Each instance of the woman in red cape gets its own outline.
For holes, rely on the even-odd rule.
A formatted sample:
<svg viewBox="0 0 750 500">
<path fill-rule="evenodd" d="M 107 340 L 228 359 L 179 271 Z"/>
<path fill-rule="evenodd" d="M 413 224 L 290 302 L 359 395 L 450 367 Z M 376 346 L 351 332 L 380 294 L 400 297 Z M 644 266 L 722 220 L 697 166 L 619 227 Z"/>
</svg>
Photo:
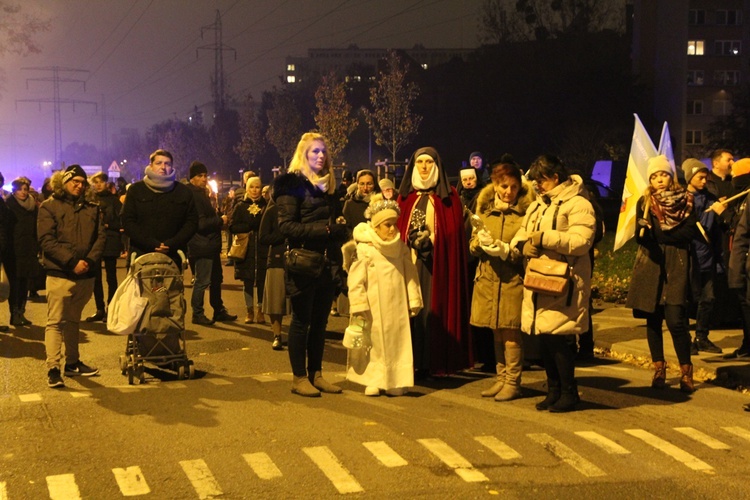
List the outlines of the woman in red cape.
<svg viewBox="0 0 750 500">
<path fill-rule="evenodd" d="M 431 374 L 440 376 L 450 374 L 472 366 L 470 330 L 468 324 L 468 297 L 465 234 L 461 201 L 455 189 L 450 186 L 437 151 L 431 147 L 425 147 L 417 150 L 411 157 L 399 190 L 398 200 L 401 210 L 398 226 L 402 239 L 410 246 L 418 270 L 425 308 L 412 320 L 412 341 L 417 379 Z"/>
</svg>

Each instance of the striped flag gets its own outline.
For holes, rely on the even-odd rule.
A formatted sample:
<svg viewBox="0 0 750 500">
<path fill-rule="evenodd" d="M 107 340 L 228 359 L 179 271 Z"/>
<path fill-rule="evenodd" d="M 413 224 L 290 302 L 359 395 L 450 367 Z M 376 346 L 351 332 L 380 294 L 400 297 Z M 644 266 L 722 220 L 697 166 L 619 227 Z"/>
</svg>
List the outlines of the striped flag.
<svg viewBox="0 0 750 500">
<path fill-rule="evenodd" d="M 666 156 L 671 166 L 674 175 L 676 172 L 676 168 L 671 140 L 668 125 L 665 120 L 663 127 L 661 135 L 657 154 Z"/>
<path fill-rule="evenodd" d="M 635 116 L 635 124 L 627 168 L 625 184 L 623 190 L 622 201 L 615 238 L 614 251 L 618 250 L 630 239 L 634 236 L 636 223 L 636 203 L 648 185 L 647 172 L 648 159 L 657 155 L 657 151 L 636 113 Z"/>
</svg>

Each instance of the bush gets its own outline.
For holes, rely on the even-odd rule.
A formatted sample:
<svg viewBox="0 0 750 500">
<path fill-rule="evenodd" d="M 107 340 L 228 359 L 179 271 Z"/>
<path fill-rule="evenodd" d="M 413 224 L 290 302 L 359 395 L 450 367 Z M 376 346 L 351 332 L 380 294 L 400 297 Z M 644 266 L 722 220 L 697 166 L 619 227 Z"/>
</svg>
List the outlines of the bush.
<svg viewBox="0 0 750 500">
<path fill-rule="evenodd" d="M 628 291 L 637 249 L 637 245 L 634 237 L 616 252 L 613 251 L 615 235 L 615 231 L 608 231 L 597 245 L 597 253 L 595 258 L 594 271 L 591 285 L 593 298 L 607 302 L 624 303 L 626 299 Z"/>
</svg>

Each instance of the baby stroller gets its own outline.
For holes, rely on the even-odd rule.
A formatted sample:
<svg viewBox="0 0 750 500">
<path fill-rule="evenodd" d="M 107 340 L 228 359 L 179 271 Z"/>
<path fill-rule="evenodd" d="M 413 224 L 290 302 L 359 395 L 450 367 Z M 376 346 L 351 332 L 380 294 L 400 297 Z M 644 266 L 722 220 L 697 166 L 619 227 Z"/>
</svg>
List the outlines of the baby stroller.
<svg viewBox="0 0 750 500">
<path fill-rule="evenodd" d="M 120 366 L 123 375 L 127 374 L 129 384 L 133 384 L 135 377 L 141 383 L 145 382 L 144 369 L 144 361 L 163 368 L 165 367 L 177 372 L 180 379 L 194 377 L 195 371 L 193 362 L 187 358 L 185 342 L 185 325 L 184 321 L 186 305 L 184 297 L 183 272 L 170 257 L 161 253 L 156 252 L 143 255 L 133 260 L 130 267 L 130 277 L 134 280 L 141 297 L 146 299 L 145 308 L 138 321 L 133 332 L 128 334 L 125 354 L 120 356 Z M 121 300 L 129 300 L 124 295 Z M 180 255 L 185 262 L 184 254 Z"/>
</svg>

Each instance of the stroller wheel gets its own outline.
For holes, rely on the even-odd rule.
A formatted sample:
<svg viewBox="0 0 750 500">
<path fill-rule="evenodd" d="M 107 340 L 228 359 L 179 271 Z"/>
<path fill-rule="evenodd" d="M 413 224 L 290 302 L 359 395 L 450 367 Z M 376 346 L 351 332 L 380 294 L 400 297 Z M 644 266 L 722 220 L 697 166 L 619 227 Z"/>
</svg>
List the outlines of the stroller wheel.
<svg viewBox="0 0 750 500">
<path fill-rule="evenodd" d="M 178 368 L 178 378 L 180 379 L 184 379 L 185 377 L 185 365 L 181 364 Z"/>
<path fill-rule="evenodd" d="M 120 355 L 119 362 L 120 360 L 120 367 L 123 374 L 123 376 L 126 372 L 128 364 L 128 357 L 124 355 Z"/>
<path fill-rule="evenodd" d="M 192 362 L 193 361 L 189 362 L 188 371 L 189 369 L 188 377 L 189 379 L 193 379 L 195 375 L 195 368 Z"/>
<path fill-rule="evenodd" d="M 134 383 L 134 371 L 135 371 L 134 367 L 130 367 L 127 369 L 128 381 L 129 385 L 133 385 Z"/>
<path fill-rule="evenodd" d="M 138 376 L 139 384 L 145 384 L 145 371 L 143 366 L 141 366 L 138 370 Z"/>
</svg>

